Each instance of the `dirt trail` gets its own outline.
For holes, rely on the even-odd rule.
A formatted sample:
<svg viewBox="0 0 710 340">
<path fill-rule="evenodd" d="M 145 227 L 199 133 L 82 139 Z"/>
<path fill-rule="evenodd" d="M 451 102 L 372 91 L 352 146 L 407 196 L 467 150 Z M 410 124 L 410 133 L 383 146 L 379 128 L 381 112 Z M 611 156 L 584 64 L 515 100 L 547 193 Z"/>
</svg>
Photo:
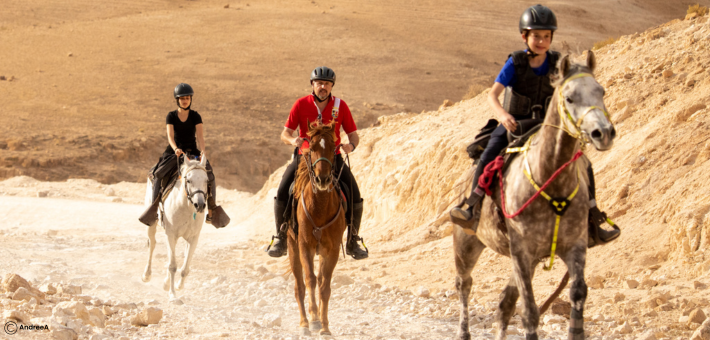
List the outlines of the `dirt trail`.
<svg viewBox="0 0 710 340">
<path fill-rule="evenodd" d="M 219 231 L 205 225 L 185 288 L 178 293 L 184 305 L 171 305 L 162 287 L 166 264 L 166 240 L 163 232 L 158 233 L 158 245 L 154 256 L 153 279 L 148 285 L 139 280 L 148 256 L 144 229 L 127 216 L 136 216 L 144 209 L 139 205 L 86 200 L 86 191 L 74 182 L 63 186 L 74 191 L 74 199 L 0 196 L 0 212 L 7 222 L 0 231 L 2 274 L 17 273 L 38 285 L 49 282 L 81 286 L 82 292 L 78 300 L 90 296 L 94 306 L 112 305 L 119 312 L 108 318 L 106 328 L 78 325 L 77 330 L 81 339 L 106 336 L 110 338 L 151 339 L 158 338 L 185 339 L 237 338 L 242 339 L 295 339 L 298 327 L 298 315 L 294 298 L 292 276 L 285 280 L 286 262 L 269 259 L 262 250 L 263 242 L 256 242 L 248 238 L 253 233 L 238 224 Z M 434 311 L 453 307 L 455 301 L 442 295 L 430 298 L 417 298 L 401 289 L 384 287 L 371 278 L 355 278 L 341 274 L 336 278 L 331 310 L 331 327 L 337 339 L 382 339 L 389 338 L 428 339 L 435 333 L 443 339 L 451 338 L 456 328 L 451 318 L 435 317 Z M 126 324 L 138 309 L 149 306 L 161 308 L 164 314 L 160 324 L 138 329 Z M 17 336 L 0 338 L 46 339 L 49 334 L 21 331 Z M 56 326 L 49 317 L 38 317 L 27 323 Z M 2 294 L 0 298 L 0 311 L 12 309 L 13 304 Z M 235 217 L 240 201 L 226 209 Z M 181 243 L 177 246 L 179 263 L 183 255 Z M 48 299 L 70 299 L 70 295 Z M 272 326 L 277 315 L 279 326 Z M 134 184 L 133 188 L 139 191 L 141 186 Z M 477 334 L 485 338 L 482 330 Z"/>
</svg>

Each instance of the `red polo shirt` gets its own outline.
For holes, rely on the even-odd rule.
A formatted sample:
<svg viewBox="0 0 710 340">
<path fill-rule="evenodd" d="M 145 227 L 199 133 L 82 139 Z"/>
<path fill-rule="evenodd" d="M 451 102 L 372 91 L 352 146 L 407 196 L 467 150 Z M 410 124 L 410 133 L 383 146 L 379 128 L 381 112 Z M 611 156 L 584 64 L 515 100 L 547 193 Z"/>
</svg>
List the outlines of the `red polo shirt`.
<svg viewBox="0 0 710 340">
<path fill-rule="evenodd" d="M 291 110 L 287 121 L 284 127 L 294 130 L 300 127 L 299 136 L 302 138 L 307 138 L 308 124 L 317 120 L 318 116 L 318 108 L 312 95 L 308 95 L 297 100 L 294 104 Z M 336 121 L 336 146 L 341 143 L 340 132 L 340 127 L 342 126 L 347 135 L 357 130 L 357 128 L 347 104 L 342 100 L 340 100 L 339 110 L 336 114 L 333 110 L 335 97 L 331 96 L 328 103 L 322 113 L 322 122 L 326 124 L 330 123 L 335 117 Z M 302 148 L 309 148 L 308 141 L 304 141 Z M 336 152 L 340 154 L 340 147 Z"/>
</svg>

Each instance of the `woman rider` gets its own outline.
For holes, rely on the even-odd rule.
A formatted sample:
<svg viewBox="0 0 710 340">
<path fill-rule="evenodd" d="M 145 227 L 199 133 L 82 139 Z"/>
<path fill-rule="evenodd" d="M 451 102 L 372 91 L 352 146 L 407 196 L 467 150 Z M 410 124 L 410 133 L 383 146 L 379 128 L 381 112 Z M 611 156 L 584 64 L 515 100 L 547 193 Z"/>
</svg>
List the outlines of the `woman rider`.
<svg viewBox="0 0 710 340">
<path fill-rule="evenodd" d="M 177 169 L 177 161 L 181 155 L 186 154 L 189 158 L 200 159 L 205 156 L 204 152 L 205 144 L 202 118 L 198 112 L 190 109 L 194 92 L 190 85 L 182 83 L 174 88 L 174 97 L 178 105 L 178 109 L 169 113 L 166 118 L 167 135 L 169 144 L 151 173 L 153 179 L 152 204 L 139 218 L 141 222 L 149 226 L 153 225 L 157 219 L 157 211 L 163 187 L 165 183 Z M 229 222 L 229 218 L 221 207 L 216 205 L 216 192 L 215 177 L 208 159 L 206 167 L 209 181 L 208 186 L 208 215 L 205 221 L 218 228 L 226 226 Z"/>
</svg>

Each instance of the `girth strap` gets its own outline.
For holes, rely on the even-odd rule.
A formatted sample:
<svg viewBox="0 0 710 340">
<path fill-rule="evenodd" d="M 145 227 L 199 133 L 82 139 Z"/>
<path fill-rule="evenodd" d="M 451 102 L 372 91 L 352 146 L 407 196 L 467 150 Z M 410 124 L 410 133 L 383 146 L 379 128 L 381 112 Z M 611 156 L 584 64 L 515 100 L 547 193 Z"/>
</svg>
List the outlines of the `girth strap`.
<svg viewBox="0 0 710 340">
<path fill-rule="evenodd" d="M 336 214 L 332 220 L 322 227 L 318 227 L 313 220 L 305 205 L 303 195 L 303 190 L 300 195 L 300 201 L 306 215 L 309 220 L 313 226 L 313 234 L 317 242 L 320 243 L 321 238 L 322 234 L 322 230 L 327 228 L 333 224 L 341 214 L 343 209 L 342 204 L 338 204 L 339 208 L 338 212 Z"/>
</svg>

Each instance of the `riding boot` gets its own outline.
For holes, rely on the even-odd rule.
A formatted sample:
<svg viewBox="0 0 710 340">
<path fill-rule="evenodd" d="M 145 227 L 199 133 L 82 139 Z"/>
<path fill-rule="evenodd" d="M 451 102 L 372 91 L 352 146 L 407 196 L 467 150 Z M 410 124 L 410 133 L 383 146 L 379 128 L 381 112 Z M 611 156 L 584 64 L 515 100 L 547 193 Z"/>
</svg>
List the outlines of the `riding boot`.
<svg viewBox="0 0 710 340">
<path fill-rule="evenodd" d="M 362 242 L 364 247 L 364 240 L 360 237 L 358 235 L 361 223 L 363 208 L 363 201 L 362 199 L 358 202 L 353 204 L 352 219 L 351 223 L 348 227 L 348 234 L 346 246 L 346 254 L 351 256 L 357 260 L 368 258 L 369 254 L 366 245 L 363 250 L 357 242 Z"/>
<path fill-rule="evenodd" d="M 162 179 L 158 178 L 153 178 L 152 201 L 153 202 L 139 218 L 139 221 L 147 225 L 147 226 L 151 226 L 157 221 L 158 217 L 158 211 L 160 200 L 160 196 L 162 191 L 161 188 Z"/>
<path fill-rule="evenodd" d="M 209 178 L 208 187 L 208 197 L 207 201 L 208 209 L 208 214 L 206 218 L 205 222 L 211 224 L 216 228 L 222 228 L 229 224 L 231 220 L 222 207 L 216 204 L 216 184 L 214 175 L 208 163 L 208 180 Z"/>
<path fill-rule="evenodd" d="M 606 213 L 600 211 L 596 204 L 595 195 L 595 183 L 593 170 L 590 163 L 587 170 L 589 181 L 589 187 L 588 187 L 590 199 L 589 204 L 590 206 L 588 224 L 588 249 L 596 245 L 602 245 L 612 241 L 620 236 L 620 229 L 615 224 L 610 223 L 614 230 L 611 231 L 601 228 L 601 225 L 608 222 Z"/>
<path fill-rule="evenodd" d="M 588 249 L 596 245 L 602 245 L 612 241 L 620 236 L 620 229 L 616 225 L 612 224 L 615 230 L 608 230 L 601 228 L 601 224 L 608 222 L 606 213 L 600 211 L 597 206 L 595 206 L 590 209 L 589 213 L 588 230 L 589 234 L 588 241 Z"/>
<path fill-rule="evenodd" d="M 468 198 L 463 202 L 450 210 L 450 217 L 452 222 L 466 229 L 476 232 L 481 212 L 482 203 L 485 193 L 478 185 L 478 180 L 482 174 L 484 166 L 479 163 L 473 178 L 474 179 L 471 192 Z M 464 209 L 463 206 L 465 203 L 468 207 Z"/>
<path fill-rule="evenodd" d="M 267 249 L 268 255 L 272 257 L 281 257 L 287 254 L 287 226 L 285 222 L 284 212 L 285 212 L 288 206 L 288 201 L 280 201 L 275 198 L 274 201 L 274 210 L 277 235 L 272 237 L 272 242 Z"/>
</svg>

